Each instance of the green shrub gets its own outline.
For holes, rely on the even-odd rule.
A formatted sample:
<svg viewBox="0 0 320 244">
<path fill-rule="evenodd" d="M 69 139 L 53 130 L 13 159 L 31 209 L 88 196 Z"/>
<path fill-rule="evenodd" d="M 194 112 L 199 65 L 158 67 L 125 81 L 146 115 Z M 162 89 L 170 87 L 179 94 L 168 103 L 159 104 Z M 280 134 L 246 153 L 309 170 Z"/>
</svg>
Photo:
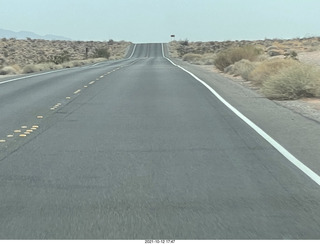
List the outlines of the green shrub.
<svg viewBox="0 0 320 244">
<path fill-rule="evenodd" d="M 243 59 L 246 59 L 250 61 L 255 61 L 258 56 L 262 53 L 262 50 L 254 46 L 248 45 L 247 46 L 232 48 L 227 49 L 218 53 L 214 63 L 217 68 L 222 71 L 227 67 Z"/>
<path fill-rule="evenodd" d="M 304 97 L 314 97 L 320 95 L 320 71 L 312 66 L 297 63 L 290 67 L 282 69 L 278 73 L 270 77 L 263 84 L 262 91 L 266 97 L 272 99 L 287 100 L 294 99 L 298 99 Z"/>
</svg>

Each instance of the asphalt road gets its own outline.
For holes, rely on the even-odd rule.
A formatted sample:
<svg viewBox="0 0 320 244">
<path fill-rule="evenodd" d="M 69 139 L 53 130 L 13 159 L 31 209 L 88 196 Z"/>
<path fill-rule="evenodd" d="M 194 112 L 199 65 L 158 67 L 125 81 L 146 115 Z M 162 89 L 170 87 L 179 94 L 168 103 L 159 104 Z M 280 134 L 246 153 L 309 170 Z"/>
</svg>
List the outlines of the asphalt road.
<svg viewBox="0 0 320 244">
<path fill-rule="evenodd" d="M 4 83 L 0 81 L 0 239 L 320 239 L 320 188 L 217 99 L 207 88 L 163 57 L 161 44 L 139 44 L 131 48 L 128 59 L 40 75 Z"/>
</svg>

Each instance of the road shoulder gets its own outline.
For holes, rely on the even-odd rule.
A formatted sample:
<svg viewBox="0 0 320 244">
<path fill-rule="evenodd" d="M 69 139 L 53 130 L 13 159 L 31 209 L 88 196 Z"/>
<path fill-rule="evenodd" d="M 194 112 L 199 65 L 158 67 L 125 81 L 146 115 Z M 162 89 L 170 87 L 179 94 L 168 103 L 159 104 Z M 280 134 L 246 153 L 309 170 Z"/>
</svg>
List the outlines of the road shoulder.
<svg viewBox="0 0 320 244">
<path fill-rule="evenodd" d="M 226 100 L 273 138 L 303 163 L 320 176 L 320 152 L 319 148 L 320 142 L 320 123 L 317 118 L 313 118 L 302 113 L 291 107 L 292 105 L 281 102 L 272 101 L 262 96 L 261 94 L 234 80 L 223 76 L 204 67 L 192 64 L 176 59 L 171 59 L 177 64 L 188 70 L 200 78 L 215 90 Z"/>
</svg>

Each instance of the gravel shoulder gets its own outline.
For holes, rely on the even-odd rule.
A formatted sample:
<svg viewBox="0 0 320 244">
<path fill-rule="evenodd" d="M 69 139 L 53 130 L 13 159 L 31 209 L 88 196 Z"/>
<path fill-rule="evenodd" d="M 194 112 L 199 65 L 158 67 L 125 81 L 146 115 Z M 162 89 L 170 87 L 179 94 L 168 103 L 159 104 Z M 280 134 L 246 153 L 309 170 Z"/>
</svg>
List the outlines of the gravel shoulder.
<svg viewBox="0 0 320 244">
<path fill-rule="evenodd" d="M 316 173 L 320 176 L 320 152 L 319 148 L 320 142 L 320 99 L 303 99 L 295 101 L 273 101 L 266 98 L 251 86 L 250 83 L 235 77 L 228 76 L 213 69 L 211 65 L 194 65 L 183 61 L 179 59 L 171 59 L 177 64 L 185 68 L 197 76 L 204 81 L 219 93 L 226 100 L 278 142 L 297 158 Z"/>
</svg>

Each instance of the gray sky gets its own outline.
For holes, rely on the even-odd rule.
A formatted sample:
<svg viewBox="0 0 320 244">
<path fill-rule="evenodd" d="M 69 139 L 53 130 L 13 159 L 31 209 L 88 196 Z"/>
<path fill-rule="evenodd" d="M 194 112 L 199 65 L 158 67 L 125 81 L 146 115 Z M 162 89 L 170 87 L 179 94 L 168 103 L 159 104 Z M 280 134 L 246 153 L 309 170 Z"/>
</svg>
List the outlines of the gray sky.
<svg viewBox="0 0 320 244">
<path fill-rule="evenodd" d="M 177 40 L 189 39 L 191 41 L 253 40 L 268 38 L 290 38 L 314 36 L 320 36 L 320 0 L 0 0 L 0 28 L 16 31 L 24 30 L 34 32 L 41 35 L 50 34 L 61 35 L 76 40 L 97 40 L 101 41 L 110 39 L 131 41 L 136 43 L 157 42 L 169 42 L 171 34 L 175 34 Z"/>
</svg>

